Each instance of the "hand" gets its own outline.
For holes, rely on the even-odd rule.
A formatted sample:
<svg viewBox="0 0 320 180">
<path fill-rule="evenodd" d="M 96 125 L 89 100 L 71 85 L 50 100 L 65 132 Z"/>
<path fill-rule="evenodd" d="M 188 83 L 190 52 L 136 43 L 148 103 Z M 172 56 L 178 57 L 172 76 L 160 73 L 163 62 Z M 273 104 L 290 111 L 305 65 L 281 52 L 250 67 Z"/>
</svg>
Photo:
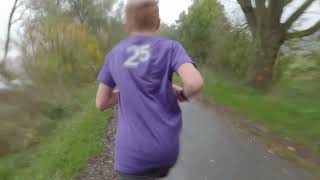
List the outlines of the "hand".
<svg viewBox="0 0 320 180">
<path fill-rule="evenodd" d="M 179 102 L 184 102 L 188 100 L 184 99 L 186 98 L 182 96 L 183 90 L 183 88 L 179 86 L 173 84 L 172 86 L 176 96 Z"/>
<path fill-rule="evenodd" d="M 116 89 L 113 89 L 113 93 L 115 94 L 120 92 L 118 88 L 114 88 Z"/>
</svg>

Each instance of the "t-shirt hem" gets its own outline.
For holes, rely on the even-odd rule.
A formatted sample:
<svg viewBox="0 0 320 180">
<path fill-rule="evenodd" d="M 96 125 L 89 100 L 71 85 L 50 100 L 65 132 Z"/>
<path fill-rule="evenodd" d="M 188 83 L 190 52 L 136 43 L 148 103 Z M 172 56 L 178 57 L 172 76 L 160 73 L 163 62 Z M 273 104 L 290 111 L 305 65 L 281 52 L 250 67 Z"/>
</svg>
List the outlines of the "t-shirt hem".
<svg viewBox="0 0 320 180">
<path fill-rule="evenodd" d="M 148 168 L 134 169 L 126 168 L 120 167 L 122 166 L 116 167 L 114 168 L 115 172 L 118 172 L 128 174 L 137 174 L 142 173 L 155 169 L 159 168 L 163 168 L 166 167 L 166 168 L 170 167 L 174 167 L 176 163 L 176 161 L 172 163 L 168 163 L 162 164 L 158 166 Z"/>
</svg>

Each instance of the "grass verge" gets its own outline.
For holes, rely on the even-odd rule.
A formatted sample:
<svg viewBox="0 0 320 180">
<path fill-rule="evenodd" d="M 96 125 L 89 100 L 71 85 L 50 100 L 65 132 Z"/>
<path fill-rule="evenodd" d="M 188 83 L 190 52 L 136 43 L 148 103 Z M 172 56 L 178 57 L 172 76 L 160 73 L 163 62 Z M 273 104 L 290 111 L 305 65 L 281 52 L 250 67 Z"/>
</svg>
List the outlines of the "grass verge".
<svg viewBox="0 0 320 180">
<path fill-rule="evenodd" d="M 249 118 L 251 122 L 262 126 L 268 128 L 268 134 L 272 134 L 272 137 L 278 137 L 275 139 L 267 137 L 261 137 L 263 142 L 291 161 L 296 162 L 316 174 L 316 176 L 320 177 L 320 169 L 319 165 L 320 151 L 320 99 L 318 95 L 308 96 L 297 96 L 285 97 L 262 94 L 250 88 L 244 86 L 239 83 L 231 81 L 219 79 L 212 73 L 208 72 L 204 72 L 206 83 L 203 92 L 204 95 L 211 101 L 217 102 L 238 112 Z M 294 150 L 287 148 L 291 146 L 295 148 Z"/>
<path fill-rule="evenodd" d="M 110 119 L 112 114 L 110 111 L 103 113 L 98 112 L 95 108 L 94 103 L 95 86 L 91 84 L 91 87 L 86 89 L 81 96 L 76 98 L 77 103 L 82 104 L 81 108 L 74 112 L 72 116 L 69 116 L 62 120 L 55 131 L 39 145 L 25 152 L 5 157 L 0 160 L 0 180 L 68 180 L 73 179 L 79 176 L 82 170 L 87 164 L 88 160 L 98 155 L 102 149 L 102 144 L 101 140 L 103 136 L 108 123 L 106 119 Z"/>
</svg>

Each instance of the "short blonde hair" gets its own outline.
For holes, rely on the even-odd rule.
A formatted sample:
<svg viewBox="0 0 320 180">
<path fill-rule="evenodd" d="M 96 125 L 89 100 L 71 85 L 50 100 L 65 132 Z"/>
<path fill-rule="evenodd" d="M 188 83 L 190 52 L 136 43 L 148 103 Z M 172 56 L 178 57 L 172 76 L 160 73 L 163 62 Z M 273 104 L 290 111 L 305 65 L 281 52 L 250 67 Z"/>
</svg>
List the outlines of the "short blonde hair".
<svg viewBox="0 0 320 180">
<path fill-rule="evenodd" d="M 133 24 L 134 28 L 137 30 L 152 30 L 157 27 L 158 23 L 160 19 L 159 12 L 158 0 L 128 0 L 125 11 L 126 21 L 127 21 Z"/>
</svg>

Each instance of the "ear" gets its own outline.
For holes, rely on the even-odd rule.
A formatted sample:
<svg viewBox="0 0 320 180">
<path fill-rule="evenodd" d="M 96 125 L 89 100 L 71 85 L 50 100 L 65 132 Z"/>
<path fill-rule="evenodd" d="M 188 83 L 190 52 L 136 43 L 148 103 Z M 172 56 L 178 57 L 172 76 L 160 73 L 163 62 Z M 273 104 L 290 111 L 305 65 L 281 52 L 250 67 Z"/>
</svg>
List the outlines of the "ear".
<svg viewBox="0 0 320 180">
<path fill-rule="evenodd" d="M 122 22 L 124 23 L 122 23 L 125 30 L 130 33 L 131 31 L 131 27 L 130 23 L 126 20 L 124 21 Z"/>
<path fill-rule="evenodd" d="M 160 28 L 161 24 L 161 20 L 160 17 L 157 21 L 156 31 L 158 31 Z"/>
</svg>

